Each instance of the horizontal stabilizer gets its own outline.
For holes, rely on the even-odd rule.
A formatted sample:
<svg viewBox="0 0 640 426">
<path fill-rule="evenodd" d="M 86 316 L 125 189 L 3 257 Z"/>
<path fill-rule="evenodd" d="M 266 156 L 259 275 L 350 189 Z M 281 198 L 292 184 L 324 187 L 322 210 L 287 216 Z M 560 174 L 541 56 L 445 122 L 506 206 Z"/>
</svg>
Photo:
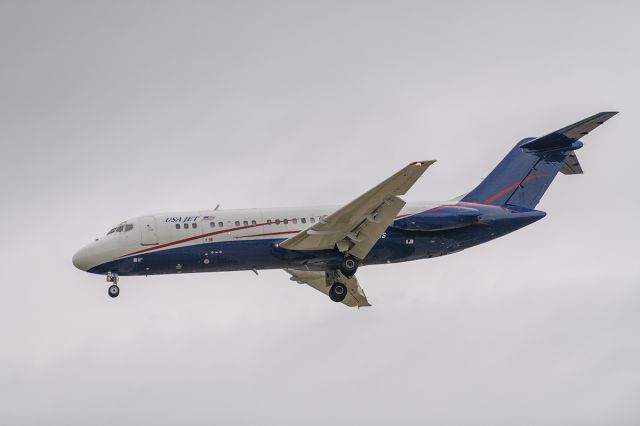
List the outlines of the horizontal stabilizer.
<svg viewBox="0 0 640 426">
<path fill-rule="evenodd" d="M 560 172 L 566 175 L 583 174 L 583 171 L 576 155 L 575 152 L 572 151 L 566 158 L 561 168 L 560 167 Z"/>
<path fill-rule="evenodd" d="M 533 151 L 542 151 L 570 147 L 575 142 L 612 117 L 618 112 L 602 112 L 541 137 L 528 141 L 519 147 Z"/>
</svg>

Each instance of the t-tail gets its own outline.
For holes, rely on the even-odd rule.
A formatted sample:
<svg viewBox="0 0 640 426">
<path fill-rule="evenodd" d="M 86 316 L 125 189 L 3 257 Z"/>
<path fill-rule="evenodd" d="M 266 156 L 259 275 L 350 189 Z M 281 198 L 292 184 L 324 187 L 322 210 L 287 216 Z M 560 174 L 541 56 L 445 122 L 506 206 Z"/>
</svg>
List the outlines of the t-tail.
<svg viewBox="0 0 640 426">
<path fill-rule="evenodd" d="M 579 139 L 618 113 L 616 112 L 602 112 L 541 137 L 524 139 L 518 143 L 483 181 L 473 190 L 463 197 L 461 201 L 495 205 L 508 205 L 534 209 L 559 171 L 565 174 L 581 174 L 582 170 L 575 151 L 584 145 Z"/>
</svg>

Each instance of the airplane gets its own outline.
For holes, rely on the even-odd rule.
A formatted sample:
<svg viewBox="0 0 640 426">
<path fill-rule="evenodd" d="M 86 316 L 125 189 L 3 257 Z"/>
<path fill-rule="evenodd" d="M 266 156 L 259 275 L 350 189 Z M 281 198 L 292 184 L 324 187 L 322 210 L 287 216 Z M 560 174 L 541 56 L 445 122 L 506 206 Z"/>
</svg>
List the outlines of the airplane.
<svg viewBox="0 0 640 426">
<path fill-rule="evenodd" d="M 584 173 L 575 152 L 583 146 L 581 138 L 613 116 L 618 112 L 602 112 L 541 137 L 522 139 L 477 187 L 467 194 L 445 202 L 406 202 L 401 198 L 436 160 L 413 162 L 344 206 L 218 210 L 220 209 L 146 215 L 127 220 L 110 229 L 108 233 L 82 248 L 73 256 L 72 263 L 80 270 L 106 276 L 108 295 L 114 298 L 120 294 L 119 277 L 128 276 L 224 271 L 254 271 L 280 268 L 289 274 L 292 281 L 310 286 L 329 296 L 332 301 L 359 308 L 371 306 L 355 275 L 360 266 L 395 263 L 431 258 L 451 254 L 498 238 L 542 219 L 547 213 L 534 209 L 558 172 L 567 175 Z"/>
</svg>

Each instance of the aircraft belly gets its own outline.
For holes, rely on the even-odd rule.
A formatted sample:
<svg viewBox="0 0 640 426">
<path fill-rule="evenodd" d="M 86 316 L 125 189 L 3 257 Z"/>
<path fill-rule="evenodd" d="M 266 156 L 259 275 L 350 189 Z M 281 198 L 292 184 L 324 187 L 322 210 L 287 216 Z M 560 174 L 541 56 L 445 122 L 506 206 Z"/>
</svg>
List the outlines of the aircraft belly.
<svg viewBox="0 0 640 426">
<path fill-rule="evenodd" d="M 217 242 L 192 245 L 157 251 L 112 261 L 93 268 L 90 272 L 102 274 L 112 271 L 124 276 L 129 275 L 146 275 L 180 273 L 226 271 L 259 269 L 280 269 L 308 264 L 310 269 L 321 269 L 326 268 L 327 263 L 339 263 L 340 255 L 332 251 L 295 252 L 276 247 L 280 240 L 254 240 Z"/>
</svg>

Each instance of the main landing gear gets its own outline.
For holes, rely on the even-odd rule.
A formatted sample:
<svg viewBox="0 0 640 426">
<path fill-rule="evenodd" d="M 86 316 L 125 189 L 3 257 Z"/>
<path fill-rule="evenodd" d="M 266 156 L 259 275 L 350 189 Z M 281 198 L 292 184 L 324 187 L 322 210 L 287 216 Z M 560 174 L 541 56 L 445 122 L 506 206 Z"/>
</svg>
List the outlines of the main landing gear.
<svg viewBox="0 0 640 426">
<path fill-rule="evenodd" d="M 329 290 L 329 296 L 332 301 L 337 302 L 343 302 L 348 293 L 348 289 L 346 285 L 339 281 L 349 280 L 354 276 L 360 264 L 360 260 L 353 256 L 347 254 L 342 260 L 337 271 L 333 273 L 330 280 L 334 281 Z"/>
<path fill-rule="evenodd" d="M 331 287 L 329 291 L 329 296 L 332 301 L 337 302 L 342 302 L 345 298 L 347 294 L 347 287 L 343 284 L 339 282 L 335 282 Z"/>
<path fill-rule="evenodd" d="M 115 298 L 119 296 L 120 290 L 117 284 L 118 284 L 119 278 L 117 273 L 108 272 L 107 276 L 106 278 L 107 282 L 111 282 L 113 283 L 108 289 L 108 294 L 111 298 Z"/>
<path fill-rule="evenodd" d="M 342 260 L 339 269 L 347 278 L 351 278 L 356 272 L 359 266 L 360 260 L 355 257 L 350 255 L 346 255 Z"/>
</svg>

